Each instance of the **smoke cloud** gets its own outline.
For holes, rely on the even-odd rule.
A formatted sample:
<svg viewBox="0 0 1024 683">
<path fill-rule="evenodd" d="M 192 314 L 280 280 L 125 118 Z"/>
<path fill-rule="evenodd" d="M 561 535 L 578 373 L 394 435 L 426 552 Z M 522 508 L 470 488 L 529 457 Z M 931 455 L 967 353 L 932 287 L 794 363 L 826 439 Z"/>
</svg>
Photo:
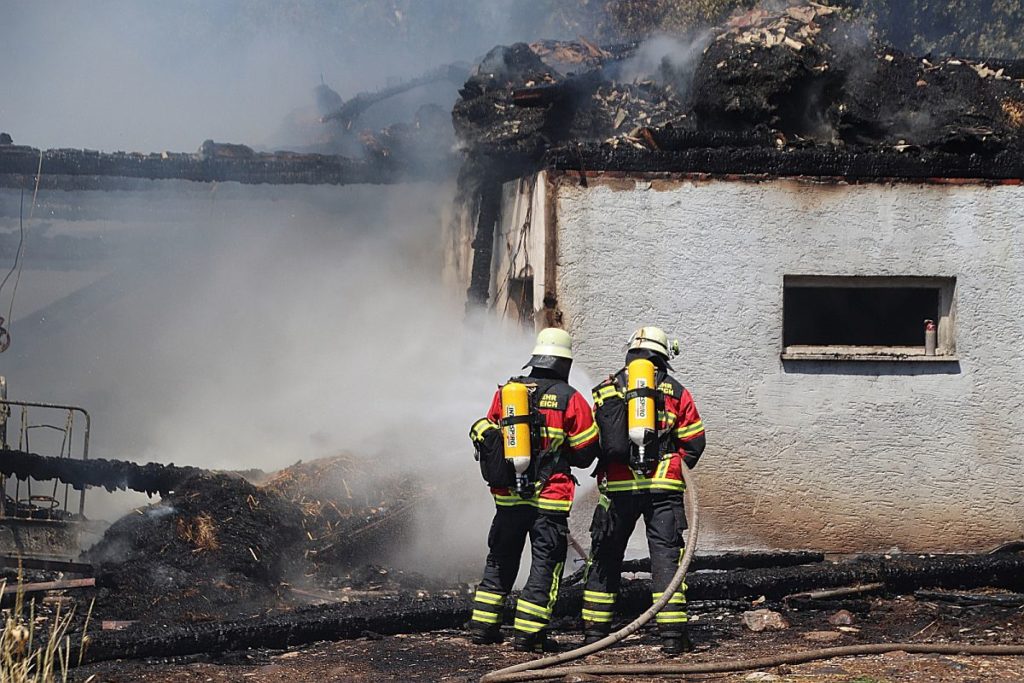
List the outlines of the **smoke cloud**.
<svg viewBox="0 0 1024 683">
<path fill-rule="evenodd" d="M 476 469 L 467 435 L 471 422 L 485 412 L 496 384 L 515 374 L 528 358 L 531 336 L 491 321 L 464 325 L 463 297 L 441 286 L 440 228 L 454 196 L 453 185 L 440 178 L 437 183 L 388 187 L 255 187 L 165 181 L 141 184 L 138 191 L 96 192 L 42 191 L 27 223 L 26 260 L 12 319 L 13 347 L 0 358 L 13 398 L 80 404 L 93 413 L 92 455 L 230 469 L 274 468 L 346 450 L 424 479 L 439 492 L 415 549 L 422 567 L 479 566 L 492 504 Z M 554 18 L 545 0 L 512 3 L 439 0 L 337 3 L 224 0 L 218 3 L 99 0 L 87 4 L 54 0 L 6 5 L 0 35 L 7 57 L 0 73 L 0 129 L 26 145 L 138 151 L 195 150 L 205 138 L 263 148 L 302 146 L 317 134 L 315 87 L 324 82 L 346 98 L 414 77 L 439 64 L 475 60 L 497 43 L 575 36 Z M 457 88 L 444 84 L 418 91 L 390 109 L 370 109 L 362 125 L 376 128 L 401 119 L 426 101 L 450 108 Z M 11 267 L 19 237 L 20 192 L 0 189 L 0 267 Z M 111 518 L 144 498 L 95 492 L 86 505 L 91 517 Z M 0 292 L 4 312 L 12 291 Z"/>
<path fill-rule="evenodd" d="M 420 75 L 434 66 L 459 61 L 471 62 L 498 43 L 576 35 L 556 20 L 546 0 L 505 3 L 494 0 L 398 0 L 325 3 L 312 0 L 181 0 L 171 3 L 154 0 L 97 0 L 85 4 L 68 0 L 51 0 L 39 3 L 5 3 L 0 40 L 5 47 L 4 69 L 0 70 L 0 128 L 12 134 L 16 143 L 45 147 L 81 147 L 111 151 L 193 151 L 207 138 L 259 147 L 295 144 L 290 126 L 281 127 L 297 108 L 315 109 L 313 90 L 322 79 L 345 99 Z M 455 86 L 418 91 L 419 102 L 454 103 Z M 370 116 L 367 128 L 392 122 Z"/>
</svg>

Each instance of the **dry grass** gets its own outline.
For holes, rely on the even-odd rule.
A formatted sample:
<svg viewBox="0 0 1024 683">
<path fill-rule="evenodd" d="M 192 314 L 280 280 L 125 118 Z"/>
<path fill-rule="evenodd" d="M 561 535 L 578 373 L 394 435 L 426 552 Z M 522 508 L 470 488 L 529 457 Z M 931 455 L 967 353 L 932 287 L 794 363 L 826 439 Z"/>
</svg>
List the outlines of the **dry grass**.
<svg viewBox="0 0 1024 683">
<path fill-rule="evenodd" d="M 176 530 L 178 537 L 194 546 L 194 552 L 216 551 L 220 546 L 213 518 L 209 514 L 203 513 L 195 517 L 190 521 L 180 517 L 176 523 Z"/>
<path fill-rule="evenodd" d="M 14 607 L 4 611 L 4 622 L 3 631 L 0 635 L 0 683 L 51 683 L 55 681 L 67 681 L 71 660 L 72 645 L 70 631 L 74 616 L 74 609 L 61 613 L 61 602 L 52 618 L 45 640 L 41 643 L 36 631 L 35 601 L 30 601 L 26 612 L 24 595 L 20 589 L 16 594 Z M 90 605 L 79 645 L 79 665 L 88 641 L 87 632 L 92 609 Z M 0 586 L 5 587 L 7 582 L 0 582 Z"/>
<path fill-rule="evenodd" d="M 1011 125 L 1016 128 L 1021 128 L 1024 124 L 1024 102 L 1012 99 L 1007 99 L 1002 101 L 1001 106 Z"/>
</svg>

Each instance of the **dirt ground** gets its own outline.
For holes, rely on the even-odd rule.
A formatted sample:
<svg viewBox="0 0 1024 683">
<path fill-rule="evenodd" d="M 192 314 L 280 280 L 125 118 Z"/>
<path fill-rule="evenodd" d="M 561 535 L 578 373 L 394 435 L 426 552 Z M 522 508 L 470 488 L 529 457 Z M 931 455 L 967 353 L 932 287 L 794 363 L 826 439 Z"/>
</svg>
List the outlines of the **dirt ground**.
<svg viewBox="0 0 1024 683">
<path fill-rule="evenodd" d="M 332 643 L 327 642 L 289 651 L 253 651 L 175 660 L 106 662 L 83 667 L 73 673 L 73 681 L 123 683 L 139 681 L 160 683 L 175 681 L 219 682 L 322 681 L 385 682 L 410 680 L 466 682 L 477 680 L 483 673 L 532 658 L 512 650 L 511 645 L 472 646 L 460 631 L 441 631 L 432 633 L 367 638 Z M 692 625 L 697 652 L 676 658 L 682 662 L 701 662 L 764 656 L 777 653 L 861 643 L 903 641 L 941 643 L 1014 644 L 1024 642 L 1024 610 L 1017 607 L 975 606 L 967 607 L 903 597 L 845 604 L 855 613 L 852 625 L 838 627 L 827 621 L 836 609 L 800 611 L 774 605 L 791 624 L 787 630 L 753 633 L 742 624 L 740 611 L 733 609 L 694 610 L 697 617 Z M 929 681 L 1024 681 L 1024 657 L 979 657 L 891 654 L 831 660 L 767 670 L 693 677 L 689 680 L 890 683 Z M 662 658 L 655 635 L 648 629 L 627 639 L 625 644 L 589 657 L 587 663 L 657 662 Z M 581 642 L 579 632 L 566 632 L 555 635 L 563 651 Z M 654 677 L 574 678 L 570 680 L 633 681 L 661 681 L 670 679 Z M 811 632 L 831 634 L 807 637 Z"/>
</svg>

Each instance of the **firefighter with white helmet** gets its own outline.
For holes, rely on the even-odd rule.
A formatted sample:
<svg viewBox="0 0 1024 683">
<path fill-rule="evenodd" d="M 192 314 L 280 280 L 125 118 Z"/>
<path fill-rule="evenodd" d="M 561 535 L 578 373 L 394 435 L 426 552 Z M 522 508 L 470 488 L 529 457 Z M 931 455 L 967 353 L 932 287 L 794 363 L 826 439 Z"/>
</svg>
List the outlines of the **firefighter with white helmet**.
<svg viewBox="0 0 1024 683">
<path fill-rule="evenodd" d="M 476 591 L 470 627 L 474 644 L 501 643 L 500 627 L 505 602 L 515 582 L 525 541 L 530 538 L 532 560 L 529 577 L 516 604 L 514 647 L 523 651 L 543 651 L 547 645 L 547 630 L 567 552 L 568 519 L 576 485 L 569 468 L 590 466 L 598 454 L 598 433 L 589 404 L 567 381 L 572 362 L 571 337 L 566 331 L 549 327 L 539 333 L 529 362 L 530 374 L 512 378 L 495 392 L 488 415 L 475 423 L 470 431 L 483 477 L 490 486 L 496 508 L 488 539 L 488 550 L 483 577 Z"/>
<path fill-rule="evenodd" d="M 670 341 L 663 329 L 647 325 L 635 331 L 629 341 L 624 367 L 593 389 L 596 421 L 600 431 L 601 452 L 595 473 L 601 494 L 591 527 L 592 541 L 582 609 L 587 644 L 598 640 L 609 634 L 621 577 L 621 568 L 626 546 L 640 516 L 644 519 L 652 567 L 652 598 L 657 601 L 675 573 L 683 553 L 685 521 L 681 467 L 694 468 L 706 445 L 703 423 L 689 391 L 670 374 L 670 357 L 678 353 L 678 341 Z M 684 583 L 656 618 L 665 653 L 675 654 L 692 649 L 687 630 Z"/>
</svg>

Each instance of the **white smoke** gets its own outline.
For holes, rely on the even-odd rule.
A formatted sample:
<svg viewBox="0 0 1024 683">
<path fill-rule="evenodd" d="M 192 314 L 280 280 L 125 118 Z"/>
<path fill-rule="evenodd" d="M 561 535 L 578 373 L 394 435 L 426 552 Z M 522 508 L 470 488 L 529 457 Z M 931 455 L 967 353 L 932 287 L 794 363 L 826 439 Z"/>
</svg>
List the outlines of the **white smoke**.
<svg viewBox="0 0 1024 683">
<path fill-rule="evenodd" d="M 642 80 L 653 80 L 661 84 L 672 86 L 678 98 L 684 101 L 691 89 L 694 74 L 703 53 L 714 37 L 710 31 L 705 30 L 688 37 L 661 35 L 651 37 L 642 43 L 634 56 L 623 64 L 619 76 L 620 80 L 627 82 Z"/>
</svg>

